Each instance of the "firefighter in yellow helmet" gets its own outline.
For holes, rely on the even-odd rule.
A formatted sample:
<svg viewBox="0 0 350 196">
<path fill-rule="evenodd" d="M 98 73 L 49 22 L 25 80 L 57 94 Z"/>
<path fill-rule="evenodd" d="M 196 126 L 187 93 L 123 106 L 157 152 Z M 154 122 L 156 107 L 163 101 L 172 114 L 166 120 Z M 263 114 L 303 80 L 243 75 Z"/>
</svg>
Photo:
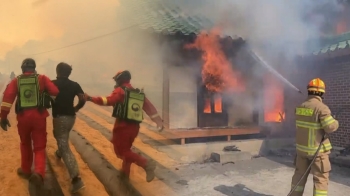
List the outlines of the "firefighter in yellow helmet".
<svg viewBox="0 0 350 196">
<path fill-rule="evenodd" d="M 317 78 L 310 81 L 307 87 L 308 93 L 308 99 L 296 108 L 296 146 L 297 154 L 295 162 L 295 172 L 292 179 L 292 188 L 301 180 L 299 184 L 291 195 L 294 196 L 302 196 L 303 194 L 305 185 L 307 181 L 307 177 L 310 172 L 313 176 L 314 185 L 313 196 L 327 196 L 328 192 L 329 173 L 331 169 L 331 166 L 329 158 L 330 151 L 332 148 L 331 144 L 328 138 L 326 137 L 320 149 L 319 153 L 315 155 L 318 148 L 326 133 L 331 133 L 337 130 L 339 126 L 339 122 L 332 117 L 330 109 L 322 102 L 325 91 L 325 84 L 321 79 Z M 316 156 L 314 163 L 312 163 L 310 171 L 306 171 L 314 156 Z M 305 172 L 308 172 L 303 179 L 301 179 Z"/>
</svg>

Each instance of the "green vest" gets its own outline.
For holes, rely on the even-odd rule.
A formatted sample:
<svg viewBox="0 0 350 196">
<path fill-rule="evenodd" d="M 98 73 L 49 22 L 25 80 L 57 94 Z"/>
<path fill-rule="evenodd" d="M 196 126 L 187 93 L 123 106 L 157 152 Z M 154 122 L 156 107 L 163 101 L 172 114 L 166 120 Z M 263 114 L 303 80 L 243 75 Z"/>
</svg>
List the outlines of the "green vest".
<svg viewBox="0 0 350 196">
<path fill-rule="evenodd" d="M 38 77 L 40 76 L 37 74 L 33 74 L 31 75 L 23 75 L 17 76 L 18 95 L 16 105 L 16 111 L 17 113 L 25 109 L 36 108 L 38 108 L 40 111 L 45 108 L 51 108 L 52 103 L 53 101 L 52 99 L 47 92 L 40 93 L 40 89 Z"/>
<path fill-rule="evenodd" d="M 39 107 L 40 101 L 40 93 L 39 88 L 38 75 L 37 74 L 33 74 L 31 75 L 21 75 L 17 77 L 18 93 L 18 105 L 20 109 L 34 108 Z"/>
<path fill-rule="evenodd" d="M 125 87 L 120 87 L 124 90 L 125 94 L 125 95 L 123 103 L 117 103 L 114 107 L 112 116 L 119 119 L 123 120 L 137 123 L 141 123 L 143 119 L 143 106 L 145 99 L 145 95 L 141 90 L 137 89 L 129 89 Z"/>
</svg>

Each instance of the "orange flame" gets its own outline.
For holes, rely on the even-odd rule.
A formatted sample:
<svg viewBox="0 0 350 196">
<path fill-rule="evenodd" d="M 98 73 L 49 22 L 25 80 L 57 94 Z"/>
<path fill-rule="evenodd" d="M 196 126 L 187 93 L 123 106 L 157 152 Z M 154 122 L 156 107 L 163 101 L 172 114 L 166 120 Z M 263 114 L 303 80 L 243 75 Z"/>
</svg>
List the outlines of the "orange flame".
<svg viewBox="0 0 350 196">
<path fill-rule="evenodd" d="M 188 49 L 195 48 L 203 52 L 202 57 L 204 61 L 202 69 L 202 80 L 207 89 L 212 92 L 222 92 L 223 90 L 230 91 L 241 91 L 245 89 L 245 87 L 241 82 L 239 73 L 233 71 L 231 63 L 227 59 L 223 51 L 219 42 L 219 31 L 214 29 L 208 35 L 205 31 L 198 36 L 193 44 L 188 44 L 184 47 Z"/>
<path fill-rule="evenodd" d="M 270 74 L 266 74 L 264 78 L 264 116 L 265 122 L 281 122 L 283 121 L 285 117 L 285 113 L 283 112 L 284 108 L 284 96 L 283 87 L 281 83 L 272 75 Z"/>
<path fill-rule="evenodd" d="M 337 23 L 336 27 L 336 31 L 337 35 L 344 33 L 347 31 L 347 27 L 346 22 L 345 20 L 341 20 Z"/>
<path fill-rule="evenodd" d="M 215 113 L 222 113 L 222 97 L 219 95 L 215 95 L 214 104 L 214 109 Z"/>
<path fill-rule="evenodd" d="M 205 103 L 203 112 L 206 113 L 211 113 L 211 101 L 208 97 L 206 100 L 205 98 Z"/>
</svg>

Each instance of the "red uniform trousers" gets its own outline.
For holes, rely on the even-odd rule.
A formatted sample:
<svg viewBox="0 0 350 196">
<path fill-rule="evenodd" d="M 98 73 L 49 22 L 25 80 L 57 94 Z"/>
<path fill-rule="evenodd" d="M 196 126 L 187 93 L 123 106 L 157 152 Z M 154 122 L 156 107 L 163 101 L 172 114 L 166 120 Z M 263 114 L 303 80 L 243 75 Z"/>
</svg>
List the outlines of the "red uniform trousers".
<svg viewBox="0 0 350 196">
<path fill-rule="evenodd" d="M 143 168 L 145 168 L 145 167 L 147 163 L 147 159 L 138 154 L 133 152 L 131 149 L 133 143 L 139 132 L 139 124 L 127 124 L 122 123 L 122 125 L 117 125 L 117 121 L 116 121 L 113 129 L 113 133 L 112 142 L 114 146 L 114 150 L 118 158 L 122 159 L 123 160 L 122 167 L 122 171 L 126 176 L 130 176 L 130 172 L 131 164 L 134 163 L 139 166 Z"/>
<path fill-rule="evenodd" d="M 31 169 L 33 161 L 33 150 L 34 152 L 34 164 L 35 168 L 34 171 L 39 174 L 44 178 L 45 174 L 46 164 L 46 156 L 45 152 L 47 140 L 46 123 L 46 117 L 45 117 L 37 111 L 25 111 L 17 116 L 18 125 L 17 125 L 20 138 L 21 162 L 21 167 L 24 173 L 31 173 Z M 33 144 L 34 149 L 32 149 L 32 140 Z"/>
</svg>

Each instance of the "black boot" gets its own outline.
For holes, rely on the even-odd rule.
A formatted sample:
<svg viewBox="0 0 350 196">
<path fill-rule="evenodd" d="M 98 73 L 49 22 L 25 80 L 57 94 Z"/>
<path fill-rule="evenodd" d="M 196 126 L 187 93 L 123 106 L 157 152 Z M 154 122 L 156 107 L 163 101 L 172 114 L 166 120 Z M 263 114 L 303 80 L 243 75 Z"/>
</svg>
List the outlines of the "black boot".
<svg viewBox="0 0 350 196">
<path fill-rule="evenodd" d="M 60 154 L 59 150 L 56 150 L 55 153 L 55 155 L 57 159 L 61 159 L 62 158 Z"/>
<path fill-rule="evenodd" d="M 36 173 L 34 173 L 30 176 L 29 180 L 30 182 L 37 186 L 43 186 L 44 182 L 43 178 L 40 174 Z"/>
<path fill-rule="evenodd" d="M 17 175 L 20 176 L 20 177 L 28 180 L 31 176 L 31 173 L 24 173 L 22 169 L 23 168 L 18 168 L 17 171 Z"/>
<path fill-rule="evenodd" d="M 76 193 L 80 190 L 84 188 L 85 188 L 85 186 L 83 182 L 80 177 L 75 177 L 74 179 L 73 177 L 71 184 L 72 184 L 71 187 L 71 191 L 72 193 Z"/>
</svg>

